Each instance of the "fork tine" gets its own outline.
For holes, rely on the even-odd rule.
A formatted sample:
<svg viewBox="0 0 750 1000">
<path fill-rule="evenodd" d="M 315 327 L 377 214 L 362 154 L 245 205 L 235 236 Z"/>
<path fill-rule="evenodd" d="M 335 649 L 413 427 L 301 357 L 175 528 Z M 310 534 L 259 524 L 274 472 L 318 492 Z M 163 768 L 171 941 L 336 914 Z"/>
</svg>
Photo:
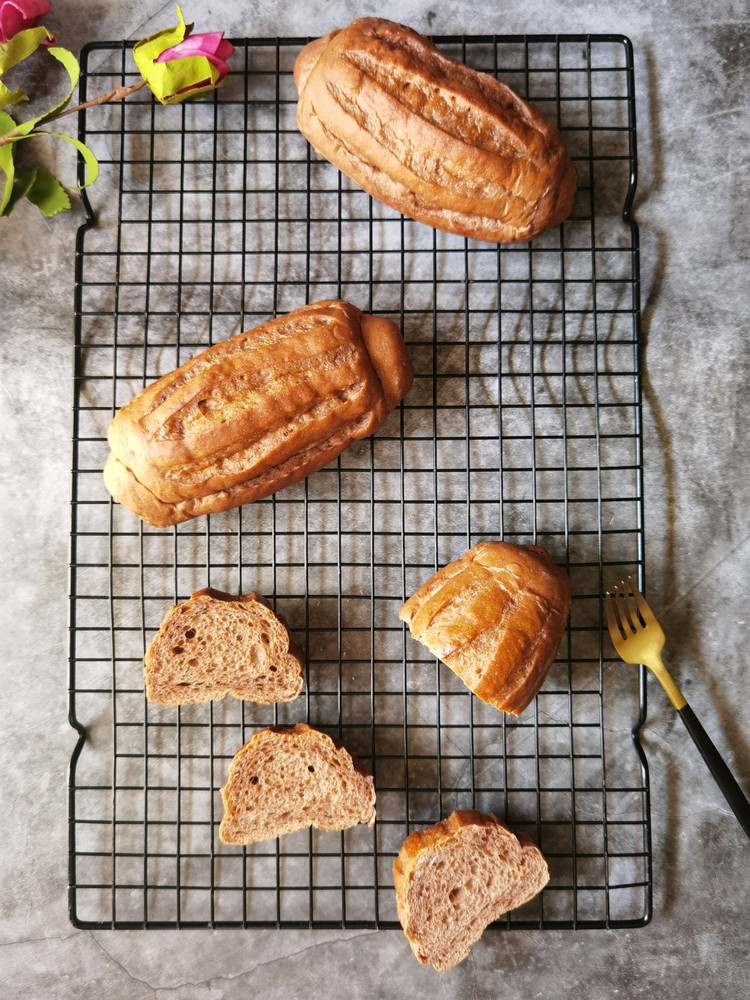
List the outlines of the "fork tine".
<svg viewBox="0 0 750 1000">
<path fill-rule="evenodd" d="M 620 581 L 620 587 L 622 596 L 627 607 L 630 626 L 635 632 L 640 626 L 638 614 L 630 600 L 630 597 L 624 581 Z"/>
<path fill-rule="evenodd" d="M 616 616 L 614 600 L 611 594 L 607 591 L 605 600 L 608 631 L 612 640 L 613 644 L 623 638 L 622 630 Z"/>
<path fill-rule="evenodd" d="M 641 616 L 646 624 L 656 620 L 655 617 L 646 600 L 634 583 L 632 577 L 628 575 L 628 581 L 630 589 Z"/>
<path fill-rule="evenodd" d="M 621 624 L 626 636 L 635 632 L 634 626 L 630 616 L 630 610 L 623 599 L 624 595 L 616 585 L 614 589 L 615 595 L 615 599 Z"/>
</svg>

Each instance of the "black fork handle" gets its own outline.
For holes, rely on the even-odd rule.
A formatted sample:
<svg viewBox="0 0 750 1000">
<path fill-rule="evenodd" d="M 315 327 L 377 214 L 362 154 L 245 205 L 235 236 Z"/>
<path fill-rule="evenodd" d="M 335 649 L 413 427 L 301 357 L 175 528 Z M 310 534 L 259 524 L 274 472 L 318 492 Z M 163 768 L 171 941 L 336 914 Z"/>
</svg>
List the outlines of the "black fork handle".
<svg viewBox="0 0 750 1000">
<path fill-rule="evenodd" d="M 690 706 L 686 703 L 678 712 L 694 742 L 732 810 L 746 834 L 750 839 L 750 803 L 725 762 Z"/>
</svg>

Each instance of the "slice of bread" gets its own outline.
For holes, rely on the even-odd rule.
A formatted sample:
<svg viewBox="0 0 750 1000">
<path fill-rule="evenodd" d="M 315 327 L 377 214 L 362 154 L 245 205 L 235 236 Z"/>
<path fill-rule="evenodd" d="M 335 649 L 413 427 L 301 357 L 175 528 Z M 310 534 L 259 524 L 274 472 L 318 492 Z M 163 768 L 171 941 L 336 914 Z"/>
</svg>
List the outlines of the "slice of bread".
<svg viewBox="0 0 750 1000">
<path fill-rule="evenodd" d="M 480 938 L 486 926 L 506 912 L 530 900 L 542 889 L 549 879 L 547 863 L 539 850 L 525 834 L 515 835 L 493 815 L 472 810 L 454 811 L 448 818 L 407 837 L 393 866 L 397 914 L 414 954 L 422 964 L 432 964 L 437 971 L 445 971 L 466 958 L 472 945 Z"/>
<path fill-rule="evenodd" d="M 269 727 L 260 731 L 236 753 L 230 766 L 228 781 L 221 791 L 225 811 L 218 834 L 224 843 L 244 845 L 268 839 L 311 826 L 323 830 L 342 830 L 360 823 L 372 826 L 375 819 L 375 792 L 373 780 L 364 770 L 358 760 L 333 738 L 301 722 L 292 728 Z"/>
<path fill-rule="evenodd" d="M 171 609 L 151 643 L 145 657 L 146 694 L 149 701 L 165 705 L 183 705 L 221 699 L 228 695 L 262 704 L 294 700 L 301 691 L 303 680 L 303 655 L 291 642 L 287 628 L 263 598 L 254 593 L 235 597 L 209 587 L 193 594 L 189 600 Z"/>
</svg>

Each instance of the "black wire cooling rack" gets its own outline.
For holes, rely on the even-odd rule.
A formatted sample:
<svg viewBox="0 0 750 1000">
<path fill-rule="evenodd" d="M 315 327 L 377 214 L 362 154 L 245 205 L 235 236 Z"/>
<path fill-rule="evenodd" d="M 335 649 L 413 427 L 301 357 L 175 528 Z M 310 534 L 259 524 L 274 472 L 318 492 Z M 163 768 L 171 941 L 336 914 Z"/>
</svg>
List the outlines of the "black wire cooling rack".
<svg viewBox="0 0 750 1000">
<path fill-rule="evenodd" d="M 646 760 L 634 734 L 646 715 L 644 676 L 617 661 L 603 636 L 602 591 L 629 572 L 643 585 L 638 234 L 630 213 L 637 174 L 632 46 L 621 36 L 483 36 L 437 38 L 443 51 L 500 77 L 559 123 L 580 179 L 571 219 L 528 245 L 493 246 L 434 231 L 375 203 L 314 153 L 295 127 L 292 66 L 305 39 L 239 40 L 227 86 L 208 100 L 163 108 L 144 90 L 122 104 L 94 108 L 81 115 L 80 136 L 96 150 L 103 168 L 77 241 L 71 588 L 70 718 L 79 735 L 70 767 L 70 914 L 76 926 L 95 928 L 218 926 L 396 927 L 391 864 L 406 834 L 463 806 L 491 810 L 534 838 L 548 859 L 552 879 L 541 895 L 500 922 L 507 927 L 623 927 L 645 923 L 651 912 L 650 820 Z M 309 301 L 339 296 L 400 323 L 417 373 L 412 390 L 375 437 L 352 445 L 332 466 L 264 501 L 158 532 L 110 501 L 102 481 L 107 426 L 115 410 L 146 384 L 213 343 Z M 483 538 L 542 543 L 571 576 L 574 598 L 570 624 L 557 661 L 535 703 L 516 721 L 483 704 L 406 633 L 396 614 L 402 602 L 427 576 Z M 233 592 L 260 591 L 286 616 L 307 654 L 306 688 L 298 701 L 273 707 L 226 701 L 177 709 L 149 705 L 144 696 L 141 657 L 168 607 L 208 584 Z M 219 843 L 220 789 L 235 751 L 262 725 L 306 721 L 341 738 L 375 775 L 378 823 L 337 834 L 307 830 L 242 850 Z M 91 45 L 84 51 L 81 99 L 138 79 L 128 44 Z"/>
</svg>

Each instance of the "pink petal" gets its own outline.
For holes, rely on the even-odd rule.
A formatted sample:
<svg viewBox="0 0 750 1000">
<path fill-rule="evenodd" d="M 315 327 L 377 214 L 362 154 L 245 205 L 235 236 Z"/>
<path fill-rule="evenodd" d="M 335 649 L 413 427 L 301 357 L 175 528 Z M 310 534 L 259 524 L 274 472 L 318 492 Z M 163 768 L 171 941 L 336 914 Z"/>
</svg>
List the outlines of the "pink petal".
<svg viewBox="0 0 750 1000">
<path fill-rule="evenodd" d="M 229 73 L 229 66 L 222 60 L 215 56 L 210 55 L 206 55 L 206 57 L 211 64 L 218 70 L 222 79 Z"/>
<path fill-rule="evenodd" d="M 218 59 L 222 60 L 226 63 L 231 56 L 235 52 L 235 47 L 229 42 L 222 37 L 222 39 L 216 53 Z"/>
<path fill-rule="evenodd" d="M 0 43 L 6 42 L 21 30 L 24 26 L 24 18 L 20 11 L 11 3 L 4 3 L 0 9 Z"/>
<path fill-rule="evenodd" d="M 211 58 L 219 48 L 222 38 L 222 32 L 212 32 L 192 35 L 163 52 L 157 59 L 158 62 L 168 62 L 173 59 L 201 55 Z"/>
<path fill-rule="evenodd" d="M 176 45 L 164 51 L 157 57 L 156 61 L 164 63 L 177 59 L 195 56 L 203 56 L 217 69 L 222 79 L 229 73 L 229 67 L 225 61 L 234 53 L 234 47 L 228 42 L 223 39 L 223 32 L 209 32 L 191 35 Z"/>
<path fill-rule="evenodd" d="M 3 43 L 16 35 L 20 31 L 35 26 L 40 18 L 51 11 L 49 0 L 0 0 L 0 43 Z"/>
<path fill-rule="evenodd" d="M 50 12 L 50 0 L 12 0 L 13 4 L 20 9 L 26 18 L 39 17 L 44 16 Z"/>
</svg>

